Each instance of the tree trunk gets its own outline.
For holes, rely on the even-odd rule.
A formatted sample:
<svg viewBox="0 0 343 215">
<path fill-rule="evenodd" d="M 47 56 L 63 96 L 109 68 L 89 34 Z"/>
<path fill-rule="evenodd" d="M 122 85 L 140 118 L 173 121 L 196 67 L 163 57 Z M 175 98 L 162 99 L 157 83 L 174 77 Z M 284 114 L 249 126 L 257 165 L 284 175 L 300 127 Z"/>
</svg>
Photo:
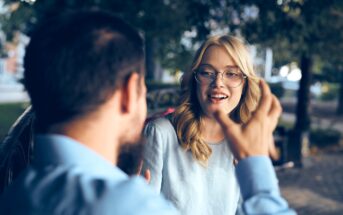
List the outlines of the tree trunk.
<svg viewBox="0 0 343 215">
<path fill-rule="evenodd" d="M 302 72 L 302 77 L 300 81 L 300 86 L 298 92 L 297 104 L 296 111 L 296 121 L 293 130 L 290 135 L 289 148 L 289 159 L 295 162 L 296 167 L 302 165 L 301 161 L 302 157 L 302 150 L 304 150 L 305 143 L 307 143 L 308 132 L 310 125 L 310 119 L 309 115 L 310 109 L 310 88 L 312 76 L 312 61 L 311 56 L 304 54 L 301 56 L 300 68 Z"/>
<path fill-rule="evenodd" d="M 155 54 L 155 43 L 153 37 L 146 35 L 145 40 L 145 53 L 146 75 L 146 80 L 150 81 L 155 80 L 155 69 L 156 71 L 154 58 Z"/>
<path fill-rule="evenodd" d="M 336 111 L 337 116 L 338 115 L 343 115 L 343 71 L 339 71 L 340 77 L 340 83 L 339 81 L 340 85 L 339 94 L 338 103 Z"/>
</svg>

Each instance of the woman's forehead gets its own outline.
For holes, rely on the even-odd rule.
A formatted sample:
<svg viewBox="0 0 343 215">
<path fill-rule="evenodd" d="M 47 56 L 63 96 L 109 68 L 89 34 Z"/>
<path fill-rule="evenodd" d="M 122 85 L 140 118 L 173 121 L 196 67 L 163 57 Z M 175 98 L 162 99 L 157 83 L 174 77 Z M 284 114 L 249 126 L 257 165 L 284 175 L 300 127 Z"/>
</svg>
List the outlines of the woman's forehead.
<svg viewBox="0 0 343 215">
<path fill-rule="evenodd" d="M 229 54 L 228 52 L 224 47 L 216 45 L 212 45 L 207 48 L 204 53 L 201 60 L 200 65 L 211 65 L 215 67 L 223 68 L 229 66 L 236 66 L 236 65 L 233 59 Z"/>
</svg>

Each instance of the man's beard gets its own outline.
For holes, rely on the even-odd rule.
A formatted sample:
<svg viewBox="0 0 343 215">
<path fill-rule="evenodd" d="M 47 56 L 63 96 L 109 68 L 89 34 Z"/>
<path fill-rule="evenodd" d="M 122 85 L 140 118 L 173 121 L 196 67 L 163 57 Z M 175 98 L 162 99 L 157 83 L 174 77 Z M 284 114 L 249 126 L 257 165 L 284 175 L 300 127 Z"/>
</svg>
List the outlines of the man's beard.
<svg viewBox="0 0 343 215">
<path fill-rule="evenodd" d="M 143 158 L 143 153 L 145 142 L 145 138 L 141 137 L 136 143 L 127 143 L 122 145 L 120 149 L 117 166 L 127 174 L 130 175 L 134 175 L 139 174 L 140 165 L 142 164 Z"/>
</svg>

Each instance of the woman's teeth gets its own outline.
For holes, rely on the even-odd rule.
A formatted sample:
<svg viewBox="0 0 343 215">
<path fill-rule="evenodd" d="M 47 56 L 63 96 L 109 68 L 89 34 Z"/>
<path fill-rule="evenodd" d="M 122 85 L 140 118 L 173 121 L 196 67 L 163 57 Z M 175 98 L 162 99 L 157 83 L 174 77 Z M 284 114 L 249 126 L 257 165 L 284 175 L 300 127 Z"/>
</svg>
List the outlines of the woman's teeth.
<svg viewBox="0 0 343 215">
<path fill-rule="evenodd" d="M 216 94 L 214 95 L 210 95 L 208 96 L 212 99 L 220 99 L 220 100 L 228 98 L 228 96 L 221 94 Z"/>
</svg>

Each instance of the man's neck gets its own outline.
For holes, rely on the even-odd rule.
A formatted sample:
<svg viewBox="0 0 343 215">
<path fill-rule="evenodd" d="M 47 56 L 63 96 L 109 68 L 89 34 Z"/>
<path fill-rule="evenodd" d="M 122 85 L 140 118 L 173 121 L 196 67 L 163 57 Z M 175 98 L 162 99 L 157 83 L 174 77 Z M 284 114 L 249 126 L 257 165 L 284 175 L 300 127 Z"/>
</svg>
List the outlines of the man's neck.
<svg viewBox="0 0 343 215">
<path fill-rule="evenodd" d="M 119 139 L 117 136 L 116 129 L 115 125 L 109 126 L 106 121 L 98 120 L 92 120 L 82 119 L 76 121 L 70 122 L 62 126 L 53 127 L 52 129 L 49 129 L 49 133 L 55 133 L 64 135 L 69 137 L 77 141 L 81 144 L 87 147 L 97 153 L 105 159 L 116 166 L 119 153 L 120 144 Z"/>
</svg>

